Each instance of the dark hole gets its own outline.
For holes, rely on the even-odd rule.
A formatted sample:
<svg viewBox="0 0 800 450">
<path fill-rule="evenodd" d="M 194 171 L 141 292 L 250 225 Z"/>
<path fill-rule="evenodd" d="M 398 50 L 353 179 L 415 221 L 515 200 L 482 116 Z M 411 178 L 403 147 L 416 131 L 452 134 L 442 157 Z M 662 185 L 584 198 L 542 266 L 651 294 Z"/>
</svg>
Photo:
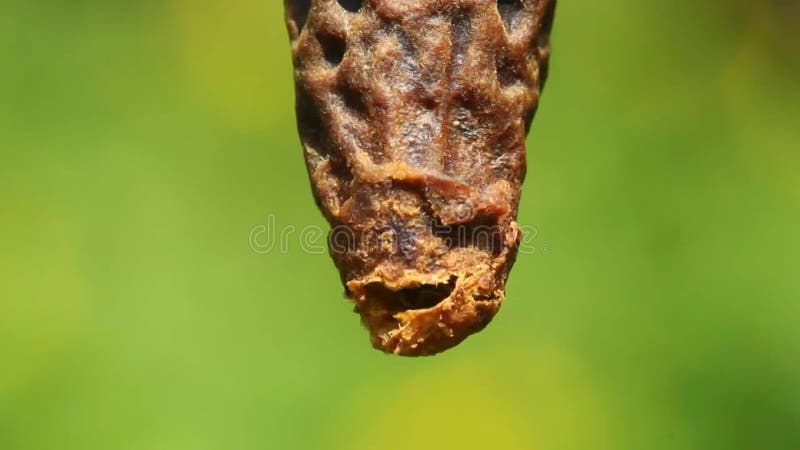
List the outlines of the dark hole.
<svg viewBox="0 0 800 450">
<path fill-rule="evenodd" d="M 346 49 L 346 43 L 344 39 L 338 36 L 325 34 L 327 35 L 318 35 L 318 39 L 322 47 L 325 60 L 333 66 L 338 66 L 343 59 Z"/>
<path fill-rule="evenodd" d="M 349 84 L 343 84 L 340 88 L 342 99 L 346 107 L 352 112 L 359 115 L 365 114 L 367 109 L 363 95 L 357 88 Z"/>
<path fill-rule="evenodd" d="M 386 288 L 383 284 L 377 283 L 371 284 L 367 286 L 367 297 L 379 303 L 383 309 L 393 314 L 404 311 L 426 309 L 434 307 L 449 296 L 455 288 L 457 277 L 453 276 L 447 283 L 432 285 L 427 284 L 412 288 L 408 288 L 397 291 L 392 291 Z"/>
<path fill-rule="evenodd" d="M 319 151 L 322 151 L 322 136 L 324 131 L 322 120 L 309 94 L 299 87 L 296 91 L 296 111 L 299 131 L 303 140 L 310 146 Z"/>
<path fill-rule="evenodd" d="M 420 94 L 422 106 L 429 110 L 435 110 L 439 105 L 442 100 L 438 97 L 434 96 L 427 93 Z"/>
<path fill-rule="evenodd" d="M 519 82 L 520 78 L 518 74 L 517 69 L 514 63 L 506 58 L 498 58 L 497 67 L 498 80 L 502 88 L 509 87 Z"/>
<path fill-rule="evenodd" d="M 505 26 L 507 32 L 511 33 L 514 27 L 515 28 L 519 18 L 520 13 L 523 8 L 522 1 L 520 0 L 498 0 L 497 4 L 497 8 Z"/>
<path fill-rule="evenodd" d="M 348 11 L 353 13 L 358 12 L 361 6 L 361 0 L 337 0 L 341 7 Z"/>
<path fill-rule="evenodd" d="M 435 306 L 451 294 L 455 286 L 455 277 L 449 283 L 434 285 L 423 285 L 416 288 L 410 288 L 402 290 L 398 292 L 400 298 L 406 310 L 412 310 L 427 309 Z"/>
<path fill-rule="evenodd" d="M 306 23 L 311 5 L 311 0 L 286 0 L 286 7 L 288 8 L 290 15 L 296 26 L 299 34 Z"/>
</svg>

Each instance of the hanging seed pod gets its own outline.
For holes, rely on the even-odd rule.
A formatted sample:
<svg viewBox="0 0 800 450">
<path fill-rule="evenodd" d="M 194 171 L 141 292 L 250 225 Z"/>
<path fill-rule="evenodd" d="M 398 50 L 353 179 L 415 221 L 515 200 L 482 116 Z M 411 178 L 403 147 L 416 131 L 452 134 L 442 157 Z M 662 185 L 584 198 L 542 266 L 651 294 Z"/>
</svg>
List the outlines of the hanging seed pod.
<svg viewBox="0 0 800 450">
<path fill-rule="evenodd" d="M 330 224 L 329 247 L 349 297 L 370 333 L 374 348 L 401 355 L 426 355 L 444 351 L 484 327 L 496 313 L 503 299 L 507 275 L 515 258 L 522 232 L 515 221 L 525 169 L 525 136 L 536 109 L 547 72 L 549 37 L 556 0 L 284 0 L 295 70 L 297 119 L 315 199 Z"/>
</svg>

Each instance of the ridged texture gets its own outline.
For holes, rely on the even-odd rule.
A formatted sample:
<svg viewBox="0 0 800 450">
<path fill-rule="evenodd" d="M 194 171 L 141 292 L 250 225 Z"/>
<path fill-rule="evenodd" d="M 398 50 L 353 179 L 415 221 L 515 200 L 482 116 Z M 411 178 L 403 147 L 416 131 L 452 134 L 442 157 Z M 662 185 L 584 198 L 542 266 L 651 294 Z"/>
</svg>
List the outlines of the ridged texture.
<svg viewBox="0 0 800 450">
<path fill-rule="evenodd" d="M 547 72 L 549 36 L 556 1 L 550 0 L 294 0 L 284 1 L 295 69 L 298 126 L 316 201 L 333 228 L 330 237 L 330 252 L 341 274 L 347 296 L 354 301 L 376 349 L 403 355 L 428 355 L 450 348 L 489 323 L 504 298 L 505 283 L 519 244 L 520 230 L 515 220 L 525 171 L 525 136 L 536 109 Z"/>
</svg>

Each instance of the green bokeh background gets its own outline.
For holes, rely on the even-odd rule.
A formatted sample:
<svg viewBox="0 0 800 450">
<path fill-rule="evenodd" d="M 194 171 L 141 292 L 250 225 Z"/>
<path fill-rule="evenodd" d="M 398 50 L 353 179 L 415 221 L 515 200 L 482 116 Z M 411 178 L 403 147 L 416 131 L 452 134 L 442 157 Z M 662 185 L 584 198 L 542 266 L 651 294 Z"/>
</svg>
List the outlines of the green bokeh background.
<svg viewBox="0 0 800 450">
<path fill-rule="evenodd" d="M 800 449 L 800 75 L 800 7 L 793 1 L 561 1 L 556 21 L 551 76 L 528 142 L 529 169 L 519 221 L 537 229 L 534 254 L 520 256 L 510 279 L 506 304 L 488 329 L 433 359 L 402 359 L 372 351 L 327 256 L 302 251 L 296 238 L 289 239 L 288 252 L 255 253 L 248 243 L 250 232 L 273 213 L 278 227 L 326 226 L 312 200 L 294 124 L 292 72 L 280 1 L 3 1 L 0 28 L 0 450 L 411 449 Z"/>
</svg>

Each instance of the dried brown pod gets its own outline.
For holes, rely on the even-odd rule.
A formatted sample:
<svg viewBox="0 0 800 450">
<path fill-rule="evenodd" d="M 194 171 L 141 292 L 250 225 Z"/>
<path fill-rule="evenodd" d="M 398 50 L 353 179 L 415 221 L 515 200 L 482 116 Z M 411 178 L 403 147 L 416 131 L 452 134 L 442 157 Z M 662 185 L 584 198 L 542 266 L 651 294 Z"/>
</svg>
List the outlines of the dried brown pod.
<svg viewBox="0 0 800 450">
<path fill-rule="evenodd" d="M 286 20 L 291 41 L 296 83 L 296 115 L 316 202 L 333 228 L 329 236 L 330 252 L 340 272 L 348 298 L 352 299 L 377 349 L 401 355 L 429 355 L 448 349 L 489 323 L 504 299 L 505 281 L 517 253 L 521 232 L 515 220 L 526 166 L 525 139 L 546 77 L 555 0 L 285 0 Z"/>
</svg>

